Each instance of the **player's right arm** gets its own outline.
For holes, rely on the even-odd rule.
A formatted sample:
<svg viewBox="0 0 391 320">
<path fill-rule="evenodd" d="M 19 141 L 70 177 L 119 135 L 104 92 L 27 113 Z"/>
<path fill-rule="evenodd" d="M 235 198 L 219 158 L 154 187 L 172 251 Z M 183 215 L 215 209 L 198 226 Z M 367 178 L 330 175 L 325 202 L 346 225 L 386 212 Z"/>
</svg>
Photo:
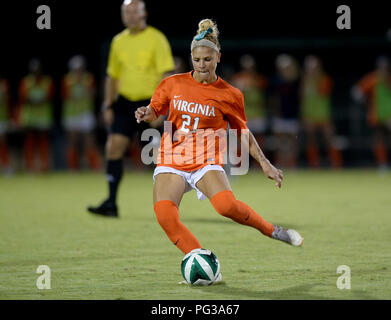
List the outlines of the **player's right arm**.
<svg viewBox="0 0 391 320">
<path fill-rule="evenodd" d="M 153 121 L 157 119 L 157 116 L 154 110 L 154 109 L 149 106 L 145 107 L 145 106 L 141 107 L 140 107 L 136 110 L 135 115 L 136 118 L 138 123 L 139 123 L 142 121 L 149 122 Z"/>
<path fill-rule="evenodd" d="M 283 179 L 283 175 L 282 170 L 278 169 L 271 164 L 264 154 L 259 145 L 252 132 L 248 129 L 249 139 L 249 143 L 248 150 L 250 154 L 260 165 L 263 171 L 268 178 L 276 181 L 276 186 L 281 188 L 282 183 Z"/>
<path fill-rule="evenodd" d="M 113 78 L 109 75 L 107 75 L 105 80 L 104 89 L 103 113 L 103 117 L 106 124 L 106 125 L 110 125 L 112 122 L 114 117 L 114 113 L 112 109 L 113 104 L 116 100 L 118 96 L 118 79 Z"/>
<path fill-rule="evenodd" d="M 169 82 L 170 78 L 165 78 L 167 79 L 163 79 L 156 89 L 151 99 L 150 105 L 145 107 L 141 107 L 136 110 L 135 115 L 137 122 L 140 123 L 141 121 L 150 122 L 156 120 L 160 116 L 166 116 L 169 108 L 170 100 L 170 89 L 173 81 Z"/>
<path fill-rule="evenodd" d="M 119 86 L 119 80 L 121 77 L 121 66 L 120 62 L 119 57 L 118 36 L 113 38 L 110 47 L 107 69 L 106 70 L 106 76 L 104 84 L 104 95 L 103 104 L 102 108 L 104 121 L 107 125 L 111 125 L 114 118 L 114 112 L 112 108 L 113 103 L 117 100 L 118 96 Z"/>
</svg>

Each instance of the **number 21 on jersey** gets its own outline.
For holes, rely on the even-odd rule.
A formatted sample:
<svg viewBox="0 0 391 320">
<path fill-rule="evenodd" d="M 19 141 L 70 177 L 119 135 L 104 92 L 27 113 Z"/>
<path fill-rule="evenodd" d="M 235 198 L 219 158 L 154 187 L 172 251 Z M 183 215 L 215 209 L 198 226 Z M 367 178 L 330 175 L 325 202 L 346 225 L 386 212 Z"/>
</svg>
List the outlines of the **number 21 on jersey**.
<svg viewBox="0 0 391 320">
<path fill-rule="evenodd" d="M 188 115 L 184 114 L 182 116 L 183 121 L 182 126 L 180 129 L 182 131 L 186 133 L 187 133 L 191 130 L 189 128 L 192 124 L 192 117 Z M 199 117 L 195 117 L 194 120 L 193 127 L 191 131 L 194 132 L 197 130 L 198 124 L 200 119 Z"/>
</svg>

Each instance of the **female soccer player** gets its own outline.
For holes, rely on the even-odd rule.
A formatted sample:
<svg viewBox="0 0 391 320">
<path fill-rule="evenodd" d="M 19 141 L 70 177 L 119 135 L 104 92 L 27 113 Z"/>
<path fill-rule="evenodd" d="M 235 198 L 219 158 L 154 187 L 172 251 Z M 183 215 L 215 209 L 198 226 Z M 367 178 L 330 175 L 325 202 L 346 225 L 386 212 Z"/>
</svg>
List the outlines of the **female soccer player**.
<svg viewBox="0 0 391 320">
<path fill-rule="evenodd" d="M 43 73 L 41 60 L 33 58 L 29 63 L 29 69 L 30 73 L 23 78 L 20 82 L 19 89 L 20 123 L 25 131 L 24 152 L 26 169 L 29 171 L 36 171 L 35 162 L 35 156 L 39 153 L 40 166 L 39 170 L 46 173 L 50 168 L 50 130 L 53 125 L 53 120 L 52 113 L 54 93 L 54 81 L 52 77 Z"/>
<path fill-rule="evenodd" d="M 80 55 L 75 55 L 69 60 L 68 64 L 69 72 L 65 74 L 62 80 L 63 117 L 65 130 L 67 134 L 67 160 L 68 168 L 72 170 L 76 170 L 80 168 L 80 159 L 84 156 L 90 169 L 99 170 L 101 161 L 99 151 L 96 144 L 93 132 L 95 124 L 94 107 L 95 83 L 94 77 L 86 68 L 86 60 L 84 56 Z M 79 144 L 81 148 L 79 152 Z"/>
<path fill-rule="evenodd" d="M 190 72 L 171 76 L 163 80 L 155 91 L 149 106 L 138 108 L 135 113 L 137 122 L 154 120 L 160 115 L 166 115 L 169 110 L 168 120 L 179 133 L 174 141 L 165 132 L 161 144 L 161 159 L 154 171 L 154 209 L 158 221 L 171 241 L 185 254 L 201 246 L 198 240 L 180 221 L 178 208 L 184 193 L 190 189 L 195 189 L 200 200 L 208 197 L 217 212 L 241 224 L 256 228 L 263 234 L 272 238 L 284 241 L 294 246 L 301 246 L 303 239 L 297 231 L 276 226 L 266 221 L 246 204 L 236 199 L 231 189 L 229 181 L 222 167 L 221 157 L 215 151 L 215 156 L 207 159 L 207 152 L 201 148 L 196 148 L 195 135 L 208 132 L 212 135 L 219 130 L 225 130 L 228 123 L 232 129 L 247 129 L 243 94 L 216 75 L 216 69 L 221 57 L 217 26 L 209 19 L 204 19 L 199 24 L 198 32 L 191 44 L 191 54 L 194 70 Z M 261 166 L 267 177 L 276 181 L 276 186 L 281 187 L 284 174 L 267 160 L 251 132 L 249 134 L 249 152 Z M 180 161 L 182 153 L 186 155 L 184 161 Z"/>
<path fill-rule="evenodd" d="M 363 76 L 355 85 L 352 90 L 353 98 L 358 102 L 365 102 L 368 108 L 367 113 L 367 120 L 368 124 L 373 130 L 373 153 L 378 167 L 381 171 L 386 170 L 388 166 L 387 141 L 391 134 L 391 65 L 388 57 L 384 56 L 379 56 L 376 61 L 376 69 Z"/>
<path fill-rule="evenodd" d="M 326 74 L 323 68 L 321 59 L 317 56 L 309 55 L 304 58 L 304 65 L 303 76 L 301 82 L 301 116 L 306 135 L 306 153 L 309 165 L 314 168 L 321 166 L 317 140 L 317 131 L 321 132 L 326 142 L 328 157 L 332 168 L 340 168 L 343 164 L 341 151 L 335 145 L 335 130 L 331 113 L 331 102 L 332 80 L 330 76 Z"/>
</svg>

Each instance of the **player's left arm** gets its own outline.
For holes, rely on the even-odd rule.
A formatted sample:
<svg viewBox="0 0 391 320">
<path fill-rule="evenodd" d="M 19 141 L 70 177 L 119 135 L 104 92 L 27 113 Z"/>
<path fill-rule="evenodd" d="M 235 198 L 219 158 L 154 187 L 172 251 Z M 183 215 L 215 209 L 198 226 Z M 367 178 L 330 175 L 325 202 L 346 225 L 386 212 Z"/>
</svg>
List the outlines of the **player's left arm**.
<svg viewBox="0 0 391 320">
<path fill-rule="evenodd" d="M 244 97 L 242 93 L 238 90 L 234 90 L 234 98 L 231 105 L 232 107 L 228 109 L 226 116 L 228 119 L 231 128 L 239 129 L 239 134 L 242 145 L 247 152 L 259 163 L 263 171 L 267 177 L 276 181 L 276 185 L 280 188 L 282 183 L 283 177 L 282 171 L 274 167 L 266 157 L 260 147 L 253 134 L 248 128 L 246 124 L 247 121 L 245 113 L 244 102 Z"/>
<path fill-rule="evenodd" d="M 248 151 L 251 156 L 259 163 L 263 171 L 268 178 L 276 181 L 276 186 L 280 188 L 282 184 L 283 178 L 283 174 L 282 170 L 278 169 L 272 165 L 268 159 L 267 159 L 255 138 L 251 131 L 248 129 L 245 135 L 248 135 L 248 139 L 242 139 L 242 144 L 244 140 L 249 142 L 247 147 L 245 142 L 245 147 Z"/>
</svg>

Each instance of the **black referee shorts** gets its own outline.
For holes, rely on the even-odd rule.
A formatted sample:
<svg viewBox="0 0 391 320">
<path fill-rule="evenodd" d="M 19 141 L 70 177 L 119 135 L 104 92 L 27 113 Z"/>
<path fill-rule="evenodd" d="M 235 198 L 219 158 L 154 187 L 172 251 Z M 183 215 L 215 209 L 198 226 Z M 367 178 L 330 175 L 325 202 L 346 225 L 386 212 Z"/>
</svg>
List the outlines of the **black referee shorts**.
<svg viewBox="0 0 391 320">
<path fill-rule="evenodd" d="M 137 123 L 135 116 L 135 112 L 139 107 L 144 106 L 148 106 L 151 100 L 131 101 L 120 95 L 116 102 L 112 106 L 114 114 L 114 118 L 113 122 L 110 127 L 109 132 L 111 134 L 120 134 L 126 136 L 131 139 L 140 138 L 142 132 L 150 127 L 148 123 L 143 122 Z"/>
</svg>

